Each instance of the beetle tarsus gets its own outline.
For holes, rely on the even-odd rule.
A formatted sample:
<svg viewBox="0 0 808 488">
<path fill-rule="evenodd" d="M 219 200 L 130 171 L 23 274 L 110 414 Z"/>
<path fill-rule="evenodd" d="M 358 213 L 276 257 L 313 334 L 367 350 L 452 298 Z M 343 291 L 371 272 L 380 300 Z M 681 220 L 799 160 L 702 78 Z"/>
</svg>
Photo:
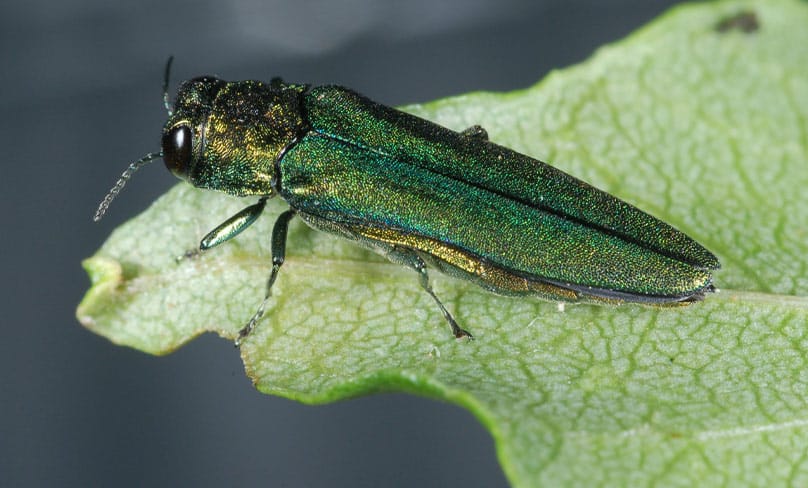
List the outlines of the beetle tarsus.
<svg viewBox="0 0 808 488">
<path fill-rule="evenodd" d="M 245 338 L 251 334 L 255 328 L 258 322 L 264 314 L 267 301 L 268 301 L 269 295 L 267 295 L 258 309 L 248 322 L 239 332 L 237 337 L 234 342 L 235 347 L 239 347 Z"/>
<path fill-rule="evenodd" d="M 447 319 L 449 322 L 456 339 L 468 338 L 468 340 L 474 340 L 474 336 L 471 333 L 464 329 L 460 328 L 454 320 L 450 315 Z"/>
<path fill-rule="evenodd" d="M 181 255 L 175 257 L 175 262 L 178 264 L 187 259 L 194 259 L 202 254 L 202 250 L 197 248 L 198 249 L 192 249 L 185 252 Z"/>
</svg>

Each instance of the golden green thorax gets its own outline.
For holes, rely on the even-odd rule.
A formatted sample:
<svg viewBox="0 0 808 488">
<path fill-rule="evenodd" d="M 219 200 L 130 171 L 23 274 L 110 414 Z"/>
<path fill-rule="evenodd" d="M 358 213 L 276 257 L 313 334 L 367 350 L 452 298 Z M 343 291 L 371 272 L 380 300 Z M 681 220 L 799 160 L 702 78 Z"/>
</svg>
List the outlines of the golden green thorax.
<svg viewBox="0 0 808 488">
<path fill-rule="evenodd" d="M 277 81 L 266 83 L 255 81 L 227 82 L 209 77 L 200 77 L 185 82 L 179 89 L 173 112 L 164 126 L 162 144 L 164 161 L 172 173 L 197 187 L 216 190 L 239 196 L 272 194 L 272 180 L 275 175 L 274 165 L 284 150 L 305 127 L 300 108 L 300 95 L 305 89 L 305 85 L 290 85 Z"/>
</svg>

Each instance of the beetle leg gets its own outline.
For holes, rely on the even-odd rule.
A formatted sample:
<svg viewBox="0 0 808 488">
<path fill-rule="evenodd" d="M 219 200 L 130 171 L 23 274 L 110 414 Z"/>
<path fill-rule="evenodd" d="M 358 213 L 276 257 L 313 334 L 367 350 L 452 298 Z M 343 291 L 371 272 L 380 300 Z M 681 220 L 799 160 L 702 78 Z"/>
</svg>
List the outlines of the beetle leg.
<svg viewBox="0 0 808 488">
<path fill-rule="evenodd" d="M 419 274 L 419 282 L 422 288 L 432 297 L 439 307 L 445 319 L 448 323 L 454 336 L 459 339 L 465 337 L 473 340 L 472 334 L 460 327 L 457 323 L 454 318 L 434 292 L 429 282 L 429 277 L 426 264 L 423 259 L 413 252 L 399 247 L 394 247 L 388 253 L 388 258 L 395 262 L 404 265 L 413 269 Z"/>
<path fill-rule="evenodd" d="M 267 197 L 262 197 L 257 203 L 246 208 L 229 218 L 210 232 L 200 241 L 199 251 L 205 251 L 231 239 L 240 233 L 252 224 L 264 210 L 267 199 Z"/>
<path fill-rule="evenodd" d="M 481 126 L 475 124 L 462 131 L 460 134 L 465 137 L 468 137 L 484 141 L 488 141 L 488 134 L 486 130 Z"/>
<path fill-rule="evenodd" d="M 272 260 L 273 266 L 266 285 L 265 297 L 257 310 L 246 325 L 241 329 L 235 342 L 236 347 L 240 346 L 241 341 L 251 333 L 265 312 L 266 305 L 271 295 L 271 289 L 277 277 L 280 268 L 285 260 L 285 252 L 289 221 L 296 215 L 296 211 L 291 209 L 282 213 L 276 220 L 273 228 L 271 242 Z"/>
<path fill-rule="evenodd" d="M 197 257 L 200 253 L 225 242 L 239 234 L 255 221 L 264 209 L 267 197 L 263 197 L 257 203 L 246 208 L 231 217 L 211 231 L 203 238 L 197 248 L 187 251 L 183 254 L 176 257 L 176 262 L 178 263 L 185 259 L 192 259 Z"/>
<path fill-rule="evenodd" d="M 459 326 L 451 314 L 436 295 L 429 283 L 428 273 L 425 265 L 421 261 L 422 267 L 416 271 L 419 271 L 419 280 L 422 287 L 433 298 L 440 308 L 446 321 L 448 322 L 455 337 L 459 338 L 467 337 L 473 341 L 473 336 L 467 331 L 459 327 Z"/>
</svg>

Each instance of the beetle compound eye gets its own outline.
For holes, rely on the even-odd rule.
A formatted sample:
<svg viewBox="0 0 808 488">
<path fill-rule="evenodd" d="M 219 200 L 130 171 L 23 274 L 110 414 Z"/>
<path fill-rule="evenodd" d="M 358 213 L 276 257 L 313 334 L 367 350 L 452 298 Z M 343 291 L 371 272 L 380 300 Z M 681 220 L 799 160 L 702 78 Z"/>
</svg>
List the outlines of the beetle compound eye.
<svg viewBox="0 0 808 488">
<path fill-rule="evenodd" d="M 190 168 L 192 153 L 192 137 L 190 128 L 186 125 L 181 125 L 173 128 L 164 134 L 162 140 L 162 150 L 163 158 L 167 168 L 176 176 L 182 178 L 186 177 Z"/>
</svg>

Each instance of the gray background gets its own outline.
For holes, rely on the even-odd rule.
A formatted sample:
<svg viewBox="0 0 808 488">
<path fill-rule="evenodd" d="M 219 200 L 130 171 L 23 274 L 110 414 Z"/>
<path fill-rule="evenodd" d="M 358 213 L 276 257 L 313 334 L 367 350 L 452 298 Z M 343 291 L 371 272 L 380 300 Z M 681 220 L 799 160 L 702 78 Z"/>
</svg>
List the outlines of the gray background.
<svg viewBox="0 0 808 488">
<path fill-rule="evenodd" d="M 168 54 L 175 54 L 174 82 L 201 74 L 216 74 L 228 79 L 285 77 L 286 81 L 345 84 L 389 106 L 424 101 L 474 90 L 511 90 L 528 86 L 550 71 L 584 60 L 598 45 L 619 39 L 657 15 L 673 2 L 640 0 L 566 2 L 558 0 L 389 1 L 190 1 L 28 0 L 0 5 L 0 115 L 2 227 L 2 336 L 0 354 L 0 486 L 219 486 L 242 485 L 300 486 L 505 486 L 490 437 L 470 414 L 454 406 L 411 396 L 389 393 L 316 408 L 258 394 L 244 376 L 240 358 L 229 342 L 207 335 L 166 357 L 158 358 L 115 346 L 83 329 L 74 319 L 74 309 L 89 284 L 79 260 L 92 254 L 114 228 L 143 209 L 176 181 L 159 164 L 139 173 L 99 225 L 90 221 L 97 203 L 126 164 L 157 148 L 164 116 L 160 92 L 163 64 Z"/>
</svg>

